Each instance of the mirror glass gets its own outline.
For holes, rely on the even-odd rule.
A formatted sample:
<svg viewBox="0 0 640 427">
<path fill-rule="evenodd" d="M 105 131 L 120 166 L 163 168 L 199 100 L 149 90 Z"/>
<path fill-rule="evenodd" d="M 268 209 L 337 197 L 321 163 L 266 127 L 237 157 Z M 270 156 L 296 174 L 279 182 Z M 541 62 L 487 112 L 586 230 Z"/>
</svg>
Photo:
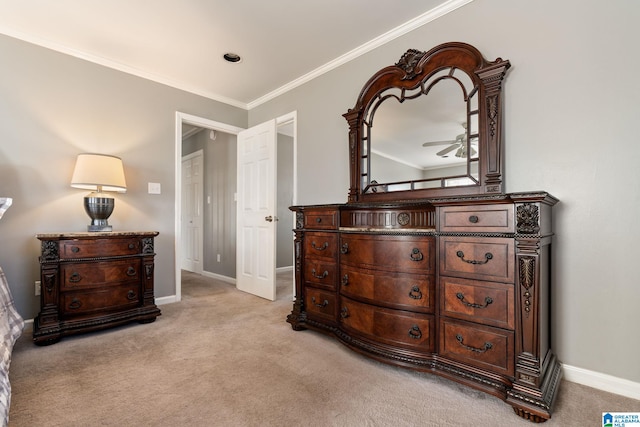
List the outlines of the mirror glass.
<svg viewBox="0 0 640 427">
<path fill-rule="evenodd" d="M 364 119 L 362 133 L 362 158 L 361 164 L 362 188 L 364 192 L 385 192 L 473 185 L 479 185 L 478 140 L 478 89 L 465 71 L 452 67 L 440 70 L 412 91 L 395 88 L 384 90 L 371 105 Z"/>
</svg>

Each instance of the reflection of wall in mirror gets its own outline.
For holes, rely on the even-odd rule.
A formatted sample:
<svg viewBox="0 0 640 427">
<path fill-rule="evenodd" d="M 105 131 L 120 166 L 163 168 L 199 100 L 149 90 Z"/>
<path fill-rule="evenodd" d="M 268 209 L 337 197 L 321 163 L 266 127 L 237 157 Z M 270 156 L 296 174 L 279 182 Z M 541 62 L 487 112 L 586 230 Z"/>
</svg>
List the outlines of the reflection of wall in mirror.
<svg viewBox="0 0 640 427">
<path fill-rule="evenodd" d="M 423 170 L 419 168 L 373 153 L 372 152 L 371 163 L 372 163 L 371 170 L 375 172 L 375 176 L 370 177 L 371 180 L 375 180 L 379 183 L 388 183 L 398 181 L 418 180 L 423 178 Z M 404 189 L 410 189 L 410 185 L 406 184 Z M 396 185 L 393 189 L 400 190 Z"/>
</svg>

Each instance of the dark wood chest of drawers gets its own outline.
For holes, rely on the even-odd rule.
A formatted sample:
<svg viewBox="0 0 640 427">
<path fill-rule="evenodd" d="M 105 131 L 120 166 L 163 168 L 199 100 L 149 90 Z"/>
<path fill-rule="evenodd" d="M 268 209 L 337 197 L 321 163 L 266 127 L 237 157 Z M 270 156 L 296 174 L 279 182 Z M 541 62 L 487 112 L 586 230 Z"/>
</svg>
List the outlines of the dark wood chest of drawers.
<svg viewBox="0 0 640 427">
<path fill-rule="evenodd" d="M 550 347 L 550 287 L 551 208 L 558 201 L 545 192 L 443 199 L 380 205 L 332 205 L 291 207 L 296 213 L 296 297 L 292 311 L 287 320 L 295 330 L 312 329 L 332 334 L 358 352 L 384 362 L 423 371 L 430 371 L 497 396 L 511 404 L 519 415 L 538 422 L 549 418 L 561 376 L 560 365 Z"/>
<path fill-rule="evenodd" d="M 144 323 L 152 322 L 161 313 L 154 301 L 154 238 L 158 232 L 110 232 L 106 233 L 84 233 L 40 234 L 36 236 L 41 242 L 42 250 L 40 258 L 41 276 L 41 310 L 34 320 L 33 339 L 37 345 L 56 343 L 62 336 L 102 329 L 133 321 Z"/>
</svg>

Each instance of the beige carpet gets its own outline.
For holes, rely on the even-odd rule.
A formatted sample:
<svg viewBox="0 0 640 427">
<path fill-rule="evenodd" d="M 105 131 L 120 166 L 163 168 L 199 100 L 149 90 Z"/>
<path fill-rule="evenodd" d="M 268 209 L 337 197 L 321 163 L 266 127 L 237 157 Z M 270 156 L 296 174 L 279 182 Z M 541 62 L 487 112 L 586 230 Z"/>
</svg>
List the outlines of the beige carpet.
<svg viewBox="0 0 640 427">
<path fill-rule="evenodd" d="M 26 332 L 16 345 L 10 370 L 13 390 L 10 426 L 390 426 L 532 426 L 530 422 L 517 418 L 510 406 L 498 399 L 433 375 L 410 372 L 373 361 L 351 351 L 335 340 L 311 331 L 294 332 L 284 320 L 291 309 L 291 273 L 279 274 L 278 301 L 271 302 L 239 292 L 231 285 L 191 274 L 184 276 L 182 302 L 161 306 L 162 314 L 153 324 L 134 324 L 102 332 L 69 337 L 52 346 L 38 347 L 31 343 L 31 334 Z M 546 426 L 600 426 L 602 411 L 640 411 L 640 402 L 563 381 L 554 415 Z"/>
</svg>

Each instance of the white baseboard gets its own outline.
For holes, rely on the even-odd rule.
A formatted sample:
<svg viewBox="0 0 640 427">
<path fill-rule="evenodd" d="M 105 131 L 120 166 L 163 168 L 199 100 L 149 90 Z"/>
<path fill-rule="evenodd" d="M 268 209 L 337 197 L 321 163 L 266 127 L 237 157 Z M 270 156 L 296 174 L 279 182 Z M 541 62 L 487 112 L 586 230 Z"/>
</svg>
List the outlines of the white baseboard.
<svg viewBox="0 0 640 427">
<path fill-rule="evenodd" d="M 640 400 L 640 383 L 585 369 L 569 365 L 563 364 L 563 378 L 568 381 L 584 385 L 600 390 L 624 396 L 626 397 Z"/>
<path fill-rule="evenodd" d="M 283 267 L 280 267 L 276 268 L 276 273 L 286 272 L 289 271 L 293 271 L 293 266 L 287 266 Z"/>
<path fill-rule="evenodd" d="M 236 279 L 234 278 L 206 271 L 201 272 L 202 276 L 203 276 L 219 280 L 235 285 L 236 283 Z"/>
<path fill-rule="evenodd" d="M 172 296 L 167 296 L 163 297 L 155 298 L 155 301 L 156 305 L 160 305 L 173 303 L 178 301 L 176 295 L 170 295 Z"/>
</svg>

